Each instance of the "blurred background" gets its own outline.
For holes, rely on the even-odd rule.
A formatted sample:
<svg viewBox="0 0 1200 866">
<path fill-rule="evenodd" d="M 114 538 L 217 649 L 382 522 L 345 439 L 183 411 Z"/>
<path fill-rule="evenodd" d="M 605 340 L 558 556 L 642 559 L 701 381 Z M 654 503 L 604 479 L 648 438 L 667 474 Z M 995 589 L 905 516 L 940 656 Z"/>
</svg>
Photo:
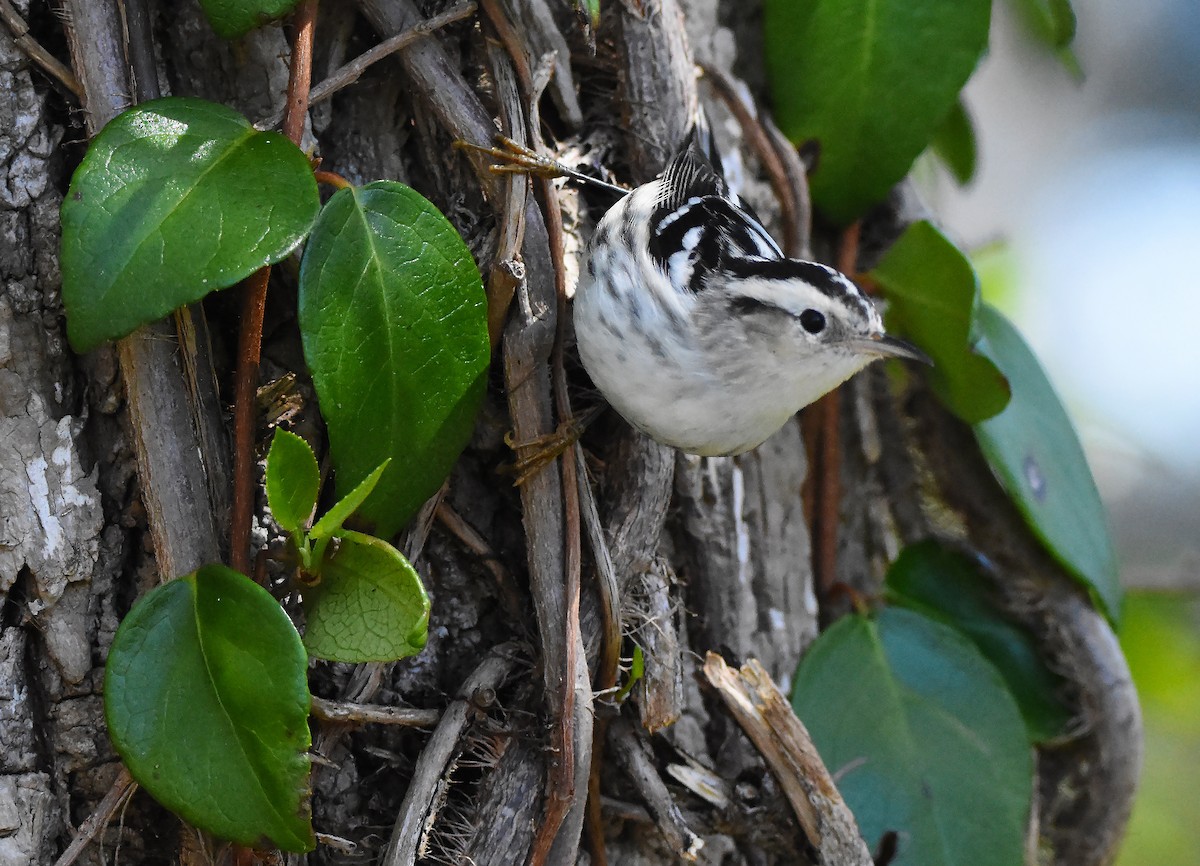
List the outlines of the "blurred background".
<svg viewBox="0 0 1200 866">
<path fill-rule="evenodd" d="M 1109 512 L 1127 594 L 1120 633 L 1144 704 L 1147 752 L 1141 790 L 1120 865 L 1200 863 L 1200 849 L 1192 834 L 1200 822 L 1200 799 L 1194 795 L 1194 776 L 1200 768 L 1200 264 L 1200 3 L 1195 0 L 1073 0 L 1079 28 L 1073 48 L 1079 75 L 1036 40 L 1013 2 L 995 2 L 990 51 L 965 92 L 978 139 L 978 171 L 972 184 L 961 189 L 943 172 L 925 171 L 930 198 L 951 237 L 973 253 L 986 297 L 1015 319 L 1043 362 L 1075 420 Z"/>
</svg>

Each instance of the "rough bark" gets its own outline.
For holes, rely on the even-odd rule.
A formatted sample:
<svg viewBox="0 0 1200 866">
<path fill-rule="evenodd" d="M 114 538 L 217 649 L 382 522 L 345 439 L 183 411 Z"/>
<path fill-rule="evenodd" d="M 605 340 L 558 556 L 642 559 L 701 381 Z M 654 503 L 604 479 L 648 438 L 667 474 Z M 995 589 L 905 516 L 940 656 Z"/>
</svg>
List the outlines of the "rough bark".
<svg viewBox="0 0 1200 866">
<path fill-rule="evenodd" d="M 356 181 L 390 177 L 410 183 L 440 206 L 466 238 L 486 276 L 496 267 L 521 278 L 476 434 L 449 482 L 442 507 L 403 539 L 433 597 L 430 640 L 423 654 L 390 666 L 315 666 L 312 691 L 327 698 L 443 709 L 437 733 L 382 724 L 317 723 L 314 813 L 317 831 L 343 840 L 292 862 L 332 863 L 392 857 L 385 862 L 523 863 L 547 812 L 547 783 L 565 747 L 552 733 L 570 718 L 574 795 L 546 863 L 581 863 L 582 793 L 597 749 L 605 851 L 611 863 L 795 864 L 812 855 L 782 785 L 701 674 L 706 651 L 754 659 L 785 692 L 802 650 L 818 632 L 809 539 L 799 491 L 808 468 L 799 425 L 791 422 L 761 448 L 739 458 L 699 459 L 673 454 L 603 413 L 586 432 L 575 467 L 555 462 L 517 490 L 497 469 L 513 460 L 503 435 L 515 427 L 519 444 L 551 431 L 561 419 L 553 403 L 554 267 L 547 224 L 534 198 L 515 193 L 451 145 L 458 138 L 489 144 L 497 124 L 578 132 L 570 149 L 632 184 L 652 177 L 704 103 L 724 152 L 739 155 L 739 125 L 694 73 L 696 59 L 760 83 L 761 59 L 743 4 L 698 0 L 610 1 L 592 56 L 564 4 L 508 0 L 506 7 L 529 38 L 531 71 L 554 49 L 557 75 L 531 127 L 518 73 L 478 20 L 452 26 L 367 71 L 357 84 L 312 111 L 312 142 L 327 166 Z M 119 620 L 140 593 L 222 550 L 226 485 L 222 420 L 236 326 L 236 304 L 219 293 L 196 311 L 211 323 L 211 339 L 172 341 L 160 370 L 184 396 L 158 458 L 147 452 L 137 376 L 154 366 L 110 347 L 77 359 L 64 340 L 57 264 L 58 206 L 87 130 L 137 91 L 197 95 L 234 105 L 255 120 L 277 112 L 286 86 L 287 30 L 272 24 L 231 46 L 212 35 L 195 4 L 120 4 L 135 26 L 121 26 L 117 4 L 74 0 L 75 16 L 101 15 L 112 38 L 72 48 L 91 114 L 75 115 L 73 98 L 46 82 L 0 28 L 0 744 L 0 865 L 53 862 L 110 785 L 118 767 L 104 732 L 99 693 L 106 649 Z M 959 428 L 918 388 L 898 396 L 866 376 L 847 393 L 840 571 L 874 587 L 899 544 L 931 535 L 957 537 L 990 554 L 1013 588 L 1008 600 L 1075 684 L 1080 733 L 1040 762 L 1041 830 L 1054 862 L 1107 863 L 1127 813 L 1137 762 L 1137 707 L 1109 629 L 1029 536 Z M 270 293 L 261 378 L 286 394 L 289 422 L 321 442 L 320 423 L 299 352 L 292 275 L 282 266 Z M 318 23 L 316 77 L 448 3 L 364 0 L 357 5 L 326 3 Z M 142 793 L 97 842 L 129 864 L 176 862 L 190 835 Z M 646 651 L 647 676 L 623 710 L 592 696 L 587 677 L 604 666 L 604 610 L 615 604 L 623 634 Z M 570 534 L 571 467 L 582 477 L 583 583 L 575 635 L 570 600 L 562 595 Z M 746 156 L 747 196 L 770 222 L 780 211 Z M 181 441 L 207 442 L 185 488 L 154 468 L 196 457 Z M 64 46 L 60 21 L 44 14 L 33 21 L 35 36 L 56 50 Z M 581 233 L 608 202 L 585 196 L 569 201 Z M 576 410 L 595 400 L 580 370 L 567 360 Z M 165 496 L 207 514 L 186 526 L 161 506 Z M 877 233 L 894 236 L 902 208 L 877 216 Z M 618 590 L 610 604 L 595 582 L 606 574 Z M 260 544 L 275 531 L 265 519 L 256 532 Z M 951 531 L 930 516 L 957 514 Z M 96 845 L 79 862 L 102 862 Z"/>
</svg>

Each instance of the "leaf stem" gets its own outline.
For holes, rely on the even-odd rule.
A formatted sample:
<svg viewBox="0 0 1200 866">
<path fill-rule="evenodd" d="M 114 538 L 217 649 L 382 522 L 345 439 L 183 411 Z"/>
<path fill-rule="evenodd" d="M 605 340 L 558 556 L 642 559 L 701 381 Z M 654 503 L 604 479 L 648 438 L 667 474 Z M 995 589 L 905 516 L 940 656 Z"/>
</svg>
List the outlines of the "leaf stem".
<svg viewBox="0 0 1200 866">
<path fill-rule="evenodd" d="M 255 395 L 261 350 L 262 327 L 270 269 L 268 265 L 244 282 L 236 374 L 234 414 L 234 469 L 230 543 L 230 564 L 237 571 L 249 574 L 250 529 L 254 507 L 254 469 Z M 318 0 L 302 0 L 292 18 L 295 30 L 282 132 L 299 146 L 307 111 L 311 74 L 313 38 Z"/>
<path fill-rule="evenodd" d="M 317 183 L 326 184 L 334 187 L 338 190 L 349 188 L 353 185 L 345 178 L 334 172 L 318 170 L 313 173 Z"/>
</svg>

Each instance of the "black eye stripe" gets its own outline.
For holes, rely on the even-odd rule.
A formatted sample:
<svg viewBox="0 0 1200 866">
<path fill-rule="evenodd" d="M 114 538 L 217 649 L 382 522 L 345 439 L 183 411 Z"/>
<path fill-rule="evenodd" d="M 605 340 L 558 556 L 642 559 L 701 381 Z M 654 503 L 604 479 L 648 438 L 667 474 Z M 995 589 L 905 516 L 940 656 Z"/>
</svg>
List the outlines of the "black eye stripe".
<svg viewBox="0 0 1200 866">
<path fill-rule="evenodd" d="M 730 308 L 733 313 L 741 315 L 760 313 L 787 313 L 782 308 L 755 298 L 740 295 L 730 299 Z"/>
</svg>

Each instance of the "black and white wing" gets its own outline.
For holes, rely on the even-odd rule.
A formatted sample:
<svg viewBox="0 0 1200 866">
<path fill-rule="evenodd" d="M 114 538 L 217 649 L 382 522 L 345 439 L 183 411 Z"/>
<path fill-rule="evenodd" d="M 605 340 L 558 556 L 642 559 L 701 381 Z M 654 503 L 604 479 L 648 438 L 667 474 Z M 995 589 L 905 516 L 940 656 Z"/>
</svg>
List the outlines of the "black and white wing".
<svg viewBox="0 0 1200 866">
<path fill-rule="evenodd" d="M 762 226 L 751 209 L 730 192 L 720 172 L 690 139 L 689 144 L 672 159 L 660 178 L 658 200 L 650 218 L 649 253 L 677 290 L 691 292 L 702 291 L 706 277 L 734 259 L 773 260 L 784 258 L 780 248 Z"/>
</svg>

